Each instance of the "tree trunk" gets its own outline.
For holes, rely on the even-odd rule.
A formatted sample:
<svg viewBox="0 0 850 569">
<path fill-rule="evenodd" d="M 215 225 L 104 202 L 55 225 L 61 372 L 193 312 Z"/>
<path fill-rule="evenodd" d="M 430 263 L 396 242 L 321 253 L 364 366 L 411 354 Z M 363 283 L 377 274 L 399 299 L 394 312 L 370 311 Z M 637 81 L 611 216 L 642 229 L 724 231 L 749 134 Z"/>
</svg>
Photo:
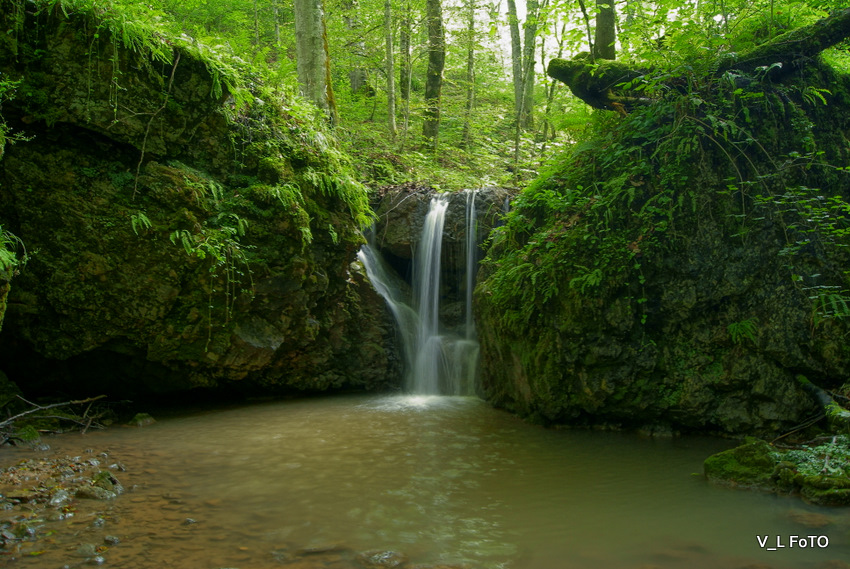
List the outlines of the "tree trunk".
<svg viewBox="0 0 850 569">
<path fill-rule="evenodd" d="M 335 103 L 329 81 L 329 62 L 326 33 L 324 24 L 322 4 L 321 0 L 294 0 L 296 43 L 297 73 L 302 95 L 324 110 L 328 115 L 331 121 L 335 120 Z"/>
<path fill-rule="evenodd" d="M 524 92 L 523 85 L 522 49 L 521 38 L 519 31 L 519 22 L 517 13 L 515 0 L 508 0 L 508 22 L 510 30 L 511 40 L 511 50 L 512 72 L 514 91 L 515 115 L 519 122 L 520 116 Z"/>
<path fill-rule="evenodd" d="M 541 151 L 541 156 L 544 152 L 548 143 L 550 128 L 552 139 L 555 135 L 555 130 L 549 119 L 550 119 L 551 109 L 555 94 L 557 85 L 554 80 L 546 86 L 547 95 L 544 116 L 544 122 L 542 136 L 543 143 Z M 558 46 L 558 53 L 557 58 L 563 57 L 563 52 L 566 39 L 567 23 L 565 20 L 561 27 L 560 34 L 556 33 L 556 39 Z M 541 61 L 544 61 L 544 48 L 541 42 Z"/>
<path fill-rule="evenodd" d="M 472 142 L 472 113 L 474 105 L 475 95 L 475 25 L 475 0 L 466 0 L 467 32 L 467 59 L 466 82 L 466 111 L 464 120 L 463 135 L 463 148 L 470 149 Z"/>
<path fill-rule="evenodd" d="M 539 3 L 535 0 L 528 0 L 526 21 L 524 26 L 523 69 L 523 94 L 520 117 L 520 123 L 524 129 L 533 129 L 533 94 L 535 79 L 535 49 L 539 19 Z"/>
<path fill-rule="evenodd" d="M 440 120 L 440 103 L 442 83 L 442 76 L 445 60 L 445 47 L 441 5 L 441 0 L 426 0 L 426 12 L 428 31 L 428 45 L 429 55 L 425 91 L 425 119 L 423 125 L 423 135 L 430 143 L 434 150 L 437 146 Z"/>
<path fill-rule="evenodd" d="M 597 9 L 595 33 L 594 52 L 594 58 L 599 59 L 614 60 L 616 57 L 615 43 L 616 39 L 616 19 L 613 0 L 597 0 Z"/>
<path fill-rule="evenodd" d="M 578 0 L 581 11 L 583 16 L 583 20 L 585 24 L 585 28 L 587 36 L 589 49 L 591 54 L 595 53 L 594 52 L 594 41 L 592 35 L 590 20 L 585 4 L 583 0 Z"/>
<path fill-rule="evenodd" d="M 280 8 L 277 0 L 273 2 L 274 33 L 275 35 L 275 46 L 276 52 L 279 52 L 281 46 L 280 19 Z"/>
<path fill-rule="evenodd" d="M 387 107 L 388 117 L 388 127 L 391 137 L 396 137 L 396 121 L 395 116 L 396 112 L 395 97 L 395 78 L 393 50 L 393 38 L 392 9 L 391 0 L 385 0 L 385 27 L 386 59 L 386 73 L 387 93 L 388 103 Z"/>
<path fill-rule="evenodd" d="M 400 38 L 400 52 L 401 56 L 400 69 L 400 97 L 406 101 L 409 99 L 411 76 L 411 12 L 409 2 L 405 4 L 405 13 L 401 23 Z"/>
<path fill-rule="evenodd" d="M 352 93 L 365 93 L 367 86 L 368 75 L 366 70 L 355 62 L 348 73 L 350 89 Z M 344 18 L 347 29 L 352 32 L 352 36 L 356 37 L 360 36 L 360 29 L 361 25 L 358 13 L 359 7 L 357 0 L 353 0 L 344 5 L 344 9 L 346 14 Z M 364 40 L 360 39 L 354 43 L 355 57 L 365 57 L 366 48 Z"/>
</svg>

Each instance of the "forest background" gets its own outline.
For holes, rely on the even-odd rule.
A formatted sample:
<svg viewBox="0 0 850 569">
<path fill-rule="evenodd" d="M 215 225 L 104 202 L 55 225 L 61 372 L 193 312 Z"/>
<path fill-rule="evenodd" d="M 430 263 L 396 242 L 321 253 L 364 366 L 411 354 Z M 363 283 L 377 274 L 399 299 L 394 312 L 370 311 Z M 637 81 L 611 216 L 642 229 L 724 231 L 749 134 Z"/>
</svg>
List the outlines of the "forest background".
<svg viewBox="0 0 850 569">
<path fill-rule="evenodd" d="M 786 31 L 815 21 L 841 6 L 842 0 L 781 1 L 701 0 L 691 2 L 626 0 L 612 4 L 579 0 L 323 0 L 149 0 L 146 4 L 117 0 L 76 0 L 119 14 L 124 24 L 168 28 L 169 36 L 179 24 L 192 43 L 229 59 L 250 82 L 259 83 L 319 129 L 331 123 L 333 133 L 352 157 L 363 182 L 371 186 L 417 181 L 447 190 L 486 185 L 519 185 L 535 176 L 546 162 L 590 134 L 588 129 L 613 113 L 594 111 L 545 73 L 545 66 L 553 57 L 568 58 L 582 52 L 676 75 L 708 72 L 721 53 L 742 52 Z M 305 71 L 298 68 L 298 60 L 320 67 L 330 80 L 329 87 L 313 98 L 319 110 L 295 96 L 304 91 Z M 824 53 L 832 66 L 850 70 L 847 45 Z M 315 22 L 324 42 L 311 42 L 295 19 Z"/>
</svg>

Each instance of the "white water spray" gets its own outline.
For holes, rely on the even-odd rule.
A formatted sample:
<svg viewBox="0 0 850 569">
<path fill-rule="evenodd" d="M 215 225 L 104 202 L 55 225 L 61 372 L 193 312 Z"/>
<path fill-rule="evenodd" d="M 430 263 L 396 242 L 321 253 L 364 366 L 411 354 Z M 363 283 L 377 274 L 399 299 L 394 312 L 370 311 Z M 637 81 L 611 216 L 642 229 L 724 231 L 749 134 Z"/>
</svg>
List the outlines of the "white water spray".
<svg viewBox="0 0 850 569">
<path fill-rule="evenodd" d="M 388 284 L 392 280 L 373 247 L 364 246 L 359 256 L 379 294 L 385 298 L 396 320 L 402 337 L 407 367 L 405 374 L 405 389 L 410 393 L 424 395 L 474 395 L 479 349 L 472 316 L 472 293 L 477 265 L 477 225 L 475 205 L 476 191 L 466 190 L 464 194 L 466 199 L 465 282 L 465 314 L 464 331 L 462 335 L 449 332 L 440 320 L 442 245 L 446 213 L 452 197 L 460 194 L 441 194 L 432 198 L 414 257 L 413 282 L 414 310 L 402 301 L 400 291 Z"/>
</svg>

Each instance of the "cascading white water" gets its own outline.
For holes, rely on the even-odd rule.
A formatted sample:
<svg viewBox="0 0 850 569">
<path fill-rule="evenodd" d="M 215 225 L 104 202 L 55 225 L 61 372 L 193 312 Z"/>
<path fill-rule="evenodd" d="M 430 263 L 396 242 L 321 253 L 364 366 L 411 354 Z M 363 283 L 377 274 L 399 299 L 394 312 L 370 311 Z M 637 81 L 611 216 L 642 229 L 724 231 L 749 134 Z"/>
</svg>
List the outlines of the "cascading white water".
<svg viewBox="0 0 850 569">
<path fill-rule="evenodd" d="M 404 300 L 398 277 L 394 277 L 392 271 L 387 267 L 380 254 L 373 245 L 371 232 L 367 244 L 362 246 L 357 256 L 366 269 L 367 275 L 378 293 L 386 301 L 395 321 L 402 340 L 402 349 L 406 371 L 413 368 L 413 356 L 415 352 L 417 330 L 419 318 L 415 311 Z"/>
<path fill-rule="evenodd" d="M 446 211 L 448 207 L 451 194 L 440 194 L 431 199 L 429 211 L 424 221 L 421 237 L 414 258 L 413 285 L 419 322 L 417 330 L 414 364 L 407 388 L 414 393 L 423 394 L 441 394 L 440 380 L 447 363 L 440 328 L 439 316 L 442 249 L 442 238 Z"/>
<path fill-rule="evenodd" d="M 446 212 L 454 194 L 441 194 L 432 198 L 414 257 L 413 282 L 414 309 L 404 302 L 399 288 L 392 286 L 392 277 L 373 247 L 365 244 L 358 255 L 377 291 L 387 302 L 396 320 L 402 337 L 406 363 L 405 388 L 409 393 L 427 395 L 474 395 L 479 347 L 476 339 L 471 305 L 477 262 L 477 224 L 475 206 L 475 191 L 466 190 L 465 286 L 465 318 L 463 335 L 452 333 L 440 322 L 442 246 Z"/>
</svg>

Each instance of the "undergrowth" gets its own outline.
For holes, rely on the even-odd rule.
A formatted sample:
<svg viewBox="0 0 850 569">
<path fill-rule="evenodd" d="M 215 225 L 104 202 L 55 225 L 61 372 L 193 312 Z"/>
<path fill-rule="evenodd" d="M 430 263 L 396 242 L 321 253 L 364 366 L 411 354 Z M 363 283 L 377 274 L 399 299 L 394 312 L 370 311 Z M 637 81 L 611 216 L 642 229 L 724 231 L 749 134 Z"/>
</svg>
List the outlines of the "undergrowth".
<svg viewBox="0 0 850 569">
<path fill-rule="evenodd" d="M 127 0 L 35 0 L 35 17 L 42 15 L 57 18 L 85 18 L 91 38 L 105 37 L 115 45 L 145 56 L 169 69 L 178 66 L 181 54 L 204 64 L 212 82 L 211 99 L 224 100 L 223 111 L 233 128 L 232 143 L 236 151 L 234 167 L 241 168 L 252 161 L 288 161 L 296 166 L 283 165 L 279 168 L 283 185 L 309 196 L 340 201 L 358 226 L 364 227 L 372 223 L 366 188 L 358 181 L 351 160 L 316 108 L 299 97 L 293 78 L 287 83 L 233 54 L 224 43 L 201 42 L 183 32 L 178 23 L 152 7 Z M 116 111 L 120 105 L 127 70 L 121 70 L 115 57 L 111 84 L 110 103 Z M 25 11 L 17 10 L 16 28 L 9 33 L 22 40 Z M 27 4 L 26 0 L 13 0 L 16 6 Z M 146 158 L 143 146 L 139 169 Z M 307 238 L 311 227 L 307 224 L 303 231 Z M 168 104 L 168 92 L 163 92 L 163 100 Z"/>
<path fill-rule="evenodd" d="M 781 226 L 787 241 L 780 254 L 788 268 L 788 277 L 810 296 L 815 320 L 848 316 L 850 282 L 828 282 L 811 270 L 813 255 L 829 250 L 840 256 L 850 229 L 846 163 L 848 148 L 817 141 L 814 120 L 829 121 L 829 107 L 846 101 L 829 90 L 835 87 L 846 91 L 847 79 L 822 66 L 781 85 L 765 81 L 766 69 L 760 69 L 752 76 L 730 71 L 720 76 L 704 75 L 685 65 L 663 75 L 642 77 L 639 89 L 654 103 L 637 107 L 627 116 L 598 116 L 592 136 L 560 157 L 516 199 L 503 227 L 493 232 L 486 270 L 490 277 L 480 286 L 503 327 L 520 336 L 562 314 L 564 319 L 580 319 L 588 308 L 625 296 L 642 324 L 651 316 L 646 288 L 648 270 L 658 271 L 658 265 L 672 247 L 681 247 L 703 224 L 721 222 L 742 245 L 767 222 Z M 753 325 L 729 328 L 735 344 L 753 337 Z M 811 188 L 800 183 L 801 179 L 819 184 Z"/>
</svg>

